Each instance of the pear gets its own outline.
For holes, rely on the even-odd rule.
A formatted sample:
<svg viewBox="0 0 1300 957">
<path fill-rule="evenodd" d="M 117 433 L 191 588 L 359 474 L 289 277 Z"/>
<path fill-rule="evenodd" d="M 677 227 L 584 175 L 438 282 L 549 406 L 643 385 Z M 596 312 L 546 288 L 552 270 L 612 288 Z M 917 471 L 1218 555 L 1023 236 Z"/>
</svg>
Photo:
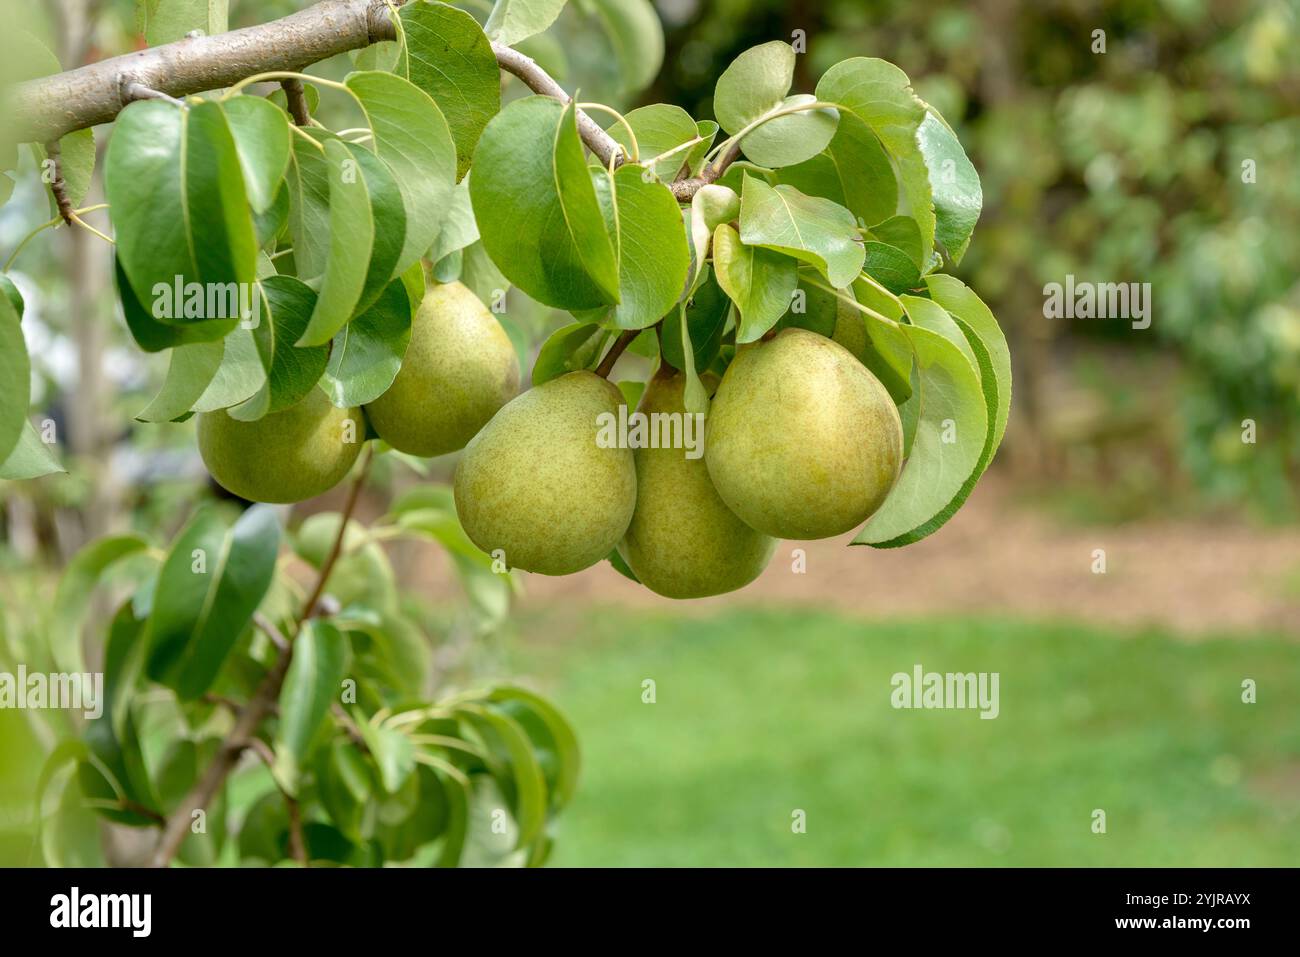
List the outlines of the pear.
<svg viewBox="0 0 1300 957">
<path fill-rule="evenodd" d="M 356 461 L 367 433 L 360 408 L 337 409 L 319 388 L 313 388 L 305 398 L 291 407 L 250 422 L 235 420 L 224 410 L 199 414 L 197 423 L 198 445 L 201 456 L 212 477 L 229 492 L 252 501 L 275 503 L 294 503 L 323 494 L 343 479 Z"/>
<path fill-rule="evenodd" d="M 399 372 L 389 390 L 364 408 L 372 427 L 379 436 L 400 451 L 428 458 L 461 449 L 517 391 L 521 375 L 516 350 L 498 321 L 471 290 L 459 282 L 431 286 L 413 319 L 410 343 Z"/>
<path fill-rule="evenodd" d="M 748 526 L 771 536 L 792 539 L 818 539 L 843 533 L 863 522 L 882 504 L 901 470 L 903 435 L 898 411 L 883 385 L 847 349 L 830 339 L 803 329 L 787 328 L 771 340 L 742 347 L 729 366 L 713 400 L 706 433 L 706 465 L 720 497 Z"/>
<path fill-rule="evenodd" d="M 752 529 L 731 513 L 715 490 L 703 458 L 687 458 L 687 448 L 641 448 L 634 450 L 637 485 L 636 511 L 618 551 L 646 588 L 666 597 L 678 599 L 707 597 L 739 589 L 754 580 L 767 565 L 776 547 L 776 540 Z M 647 416 L 655 432 L 659 432 L 654 414 L 680 414 L 684 436 L 688 414 L 684 404 L 684 374 L 656 375 L 648 384 L 637 410 Z"/>
<path fill-rule="evenodd" d="M 598 445 L 597 437 L 606 414 L 617 418 L 623 395 L 617 387 L 592 372 L 570 373 L 536 386 L 508 403 L 468 444 L 455 472 L 454 497 L 459 518 L 470 539 L 489 555 L 501 549 L 509 566 L 548 575 L 565 575 L 584 569 L 610 555 L 629 525 L 636 502 L 636 471 L 631 449 Z"/>
</svg>

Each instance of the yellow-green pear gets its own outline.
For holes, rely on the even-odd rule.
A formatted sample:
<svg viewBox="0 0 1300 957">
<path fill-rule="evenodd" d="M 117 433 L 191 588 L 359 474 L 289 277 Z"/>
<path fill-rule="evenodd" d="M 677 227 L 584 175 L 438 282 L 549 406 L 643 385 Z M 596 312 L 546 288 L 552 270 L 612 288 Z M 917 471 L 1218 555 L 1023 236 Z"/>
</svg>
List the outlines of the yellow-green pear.
<svg viewBox="0 0 1300 957">
<path fill-rule="evenodd" d="M 379 436 L 400 451 L 428 458 L 461 449 L 517 391 L 520 373 L 516 350 L 499 322 L 470 289 L 458 282 L 433 285 L 427 292 L 413 320 L 410 343 L 399 372 L 390 389 L 364 408 L 371 425 Z"/>
<path fill-rule="evenodd" d="M 643 584 L 664 597 L 679 599 L 707 597 L 735 590 L 752 582 L 765 568 L 774 552 L 776 540 L 750 528 L 728 509 L 715 490 L 703 458 L 703 422 L 686 412 L 684 401 L 685 375 L 678 373 L 667 376 L 658 375 L 649 382 L 637 410 L 648 419 L 648 430 L 661 440 L 636 449 L 637 507 L 618 551 Z"/>
<path fill-rule="evenodd" d="M 584 569 L 610 555 L 628 527 L 636 502 L 636 471 L 631 450 L 608 441 L 610 421 L 617 423 L 619 406 L 624 402 L 620 389 L 594 373 L 573 372 L 536 386 L 510 402 L 469 442 L 455 472 L 454 494 L 457 511 L 468 537 L 489 555 L 500 550 L 508 566 L 548 575 L 565 575 Z"/>
<path fill-rule="evenodd" d="M 360 408 L 337 409 L 319 388 L 313 388 L 305 398 L 291 407 L 250 422 L 235 420 L 224 410 L 199 414 L 197 422 L 198 446 L 203 461 L 214 479 L 231 493 L 254 502 L 293 503 L 320 495 L 343 479 L 357 459 L 367 432 Z"/>
<path fill-rule="evenodd" d="M 749 526 L 766 534 L 786 539 L 817 539 L 841 534 L 863 522 L 882 504 L 900 472 L 904 436 L 898 411 L 883 385 L 843 345 L 804 329 L 788 328 L 769 341 L 741 347 L 725 373 L 712 404 L 707 424 L 705 457 L 709 473 L 722 500 Z"/>
</svg>

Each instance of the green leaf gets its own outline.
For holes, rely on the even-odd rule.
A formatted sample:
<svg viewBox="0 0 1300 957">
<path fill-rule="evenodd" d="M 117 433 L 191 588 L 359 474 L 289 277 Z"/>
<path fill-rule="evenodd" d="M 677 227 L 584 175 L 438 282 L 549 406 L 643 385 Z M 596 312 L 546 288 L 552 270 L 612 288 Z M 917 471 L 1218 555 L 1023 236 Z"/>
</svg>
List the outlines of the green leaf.
<svg viewBox="0 0 1300 957">
<path fill-rule="evenodd" d="M 59 670 L 70 673 L 79 673 L 85 671 L 81 645 L 81 629 L 93 593 L 104 572 L 115 564 L 150 547 L 148 540 L 133 533 L 100 538 L 83 547 L 66 566 L 56 591 L 49 627 L 49 644 L 54 661 Z"/>
<path fill-rule="evenodd" d="M 990 427 L 979 374 L 963 350 L 941 332 L 919 326 L 901 324 L 899 328 L 911 342 L 920 374 L 912 400 L 917 403 L 916 432 L 902 474 L 885 502 L 854 539 L 854 543 L 888 547 L 905 544 L 904 538 L 939 515 L 958 493 L 978 465 Z"/>
<path fill-rule="evenodd" d="M 369 750 L 379 770 L 381 786 L 389 794 L 396 794 L 414 769 L 414 748 L 409 737 L 397 730 L 373 726 L 354 710 L 354 717 Z"/>
<path fill-rule="evenodd" d="M 510 779 L 498 782 L 512 802 L 520 833 L 516 847 L 521 848 L 532 844 L 539 835 L 545 823 L 547 806 L 546 780 L 528 737 L 518 723 L 506 715 L 480 705 L 463 705 L 459 710 L 489 739 L 495 738 L 508 760 Z"/>
<path fill-rule="evenodd" d="M 250 205 L 256 213 L 263 213 L 273 204 L 289 165 L 291 152 L 291 136 L 287 114 L 264 98 L 252 96 L 238 96 L 222 104 L 238 156 Z"/>
<path fill-rule="evenodd" d="M 735 191 L 727 187 L 712 184 L 701 187 L 692 198 L 690 214 L 690 234 L 692 254 L 692 264 L 691 281 L 694 286 L 703 270 L 708 256 L 709 244 L 718 225 L 738 220 L 740 209 L 740 197 Z"/>
<path fill-rule="evenodd" d="M 796 55 L 791 45 L 783 41 L 772 41 L 751 48 L 740 54 L 719 77 L 715 89 L 713 107 L 717 120 L 725 132 L 734 135 L 754 121 L 780 107 L 792 86 Z"/>
<path fill-rule="evenodd" d="M 742 150 L 750 160 L 760 165 L 775 168 L 799 164 L 818 154 L 827 147 L 835 134 L 839 117 L 835 110 L 826 108 L 809 109 L 817 98 L 808 94 L 797 94 L 786 98 L 777 109 L 784 114 L 765 121 L 741 139 Z"/>
<path fill-rule="evenodd" d="M 50 474 L 66 472 L 52 451 L 52 445 L 44 442 L 29 421 L 20 435 L 18 443 L 0 465 L 0 480 L 24 481 L 42 477 Z"/>
<path fill-rule="evenodd" d="M 633 93 L 648 87 L 659 73 L 664 57 L 664 43 L 663 28 L 651 0 L 588 0 L 588 4 L 604 28 L 618 62 L 623 92 Z"/>
<path fill-rule="evenodd" d="M 988 355 L 993 375 L 992 383 L 985 385 L 996 389 L 996 413 L 994 417 L 994 449 L 1000 444 L 1007 428 L 1012 392 L 1012 366 L 1006 339 L 996 319 L 980 298 L 961 281 L 951 276 L 935 274 L 925 278 L 931 299 L 948 311 L 960 327 L 978 353 L 980 344 Z"/>
<path fill-rule="evenodd" d="M 862 271 L 865 253 L 858 239 L 857 224 L 852 214 L 842 206 L 824 198 L 808 196 L 788 185 L 770 186 L 757 177 L 746 177 L 741 197 L 740 238 L 746 244 L 774 249 L 816 266 L 837 289 L 847 287 Z"/>
<path fill-rule="evenodd" d="M 347 145 L 337 140 L 326 140 L 324 147 L 329 170 L 329 252 L 319 296 L 307 329 L 297 344 L 301 346 L 325 345 L 348 321 L 362 303 L 374 265 L 372 258 L 376 245 L 376 224 L 372 209 L 368 180 L 360 168 L 361 160 Z"/>
<path fill-rule="evenodd" d="M 243 402 L 257 393 L 267 383 L 267 371 L 263 364 L 252 329 L 240 325 L 222 341 L 223 351 L 222 358 L 211 380 L 200 396 L 192 405 L 192 410 L 198 412 L 208 412 L 231 407 Z"/>
<path fill-rule="evenodd" d="M 306 281 L 316 280 L 325 274 L 332 244 L 330 192 L 330 165 L 323 152 L 301 138 L 295 138 L 286 185 L 289 192 L 289 231 L 293 241 L 294 261 L 298 277 Z M 369 256 L 369 243 L 364 254 Z"/>
<path fill-rule="evenodd" d="M 486 34 L 492 41 L 509 46 L 545 30 L 555 21 L 565 4 L 565 0 L 496 0 L 484 28 Z"/>
<path fill-rule="evenodd" d="M 115 258 L 115 283 L 128 329 L 138 346 L 146 352 L 157 352 L 199 342 L 212 342 L 224 338 L 240 322 L 238 318 L 208 320 L 177 325 L 162 322 L 141 304 L 129 282 L 119 258 Z"/>
<path fill-rule="evenodd" d="M 496 707 L 517 721 L 541 751 L 547 773 L 549 792 L 552 808 L 557 811 L 567 804 L 575 791 L 581 768 L 581 757 L 578 741 L 571 725 L 552 704 L 533 692 L 514 686 L 502 686 L 491 689 L 488 698 Z"/>
<path fill-rule="evenodd" d="M 619 266 L 585 160 L 572 105 L 564 106 L 551 97 L 535 96 L 512 102 L 486 126 L 477 151 L 469 190 L 484 247 L 503 275 L 528 295 L 544 304 L 570 310 L 592 309 L 618 302 Z"/>
<path fill-rule="evenodd" d="M 797 285 L 797 265 L 790 257 L 771 249 L 743 243 L 739 234 L 729 224 L 721 224 L 715 230 L 713 242 L 713 260 L 716 278 L 722 289 L 735 304 L 739 314 L 737 343 L 754 342 L 771 328 L 789 308 L 792 295 Z"/>
<path fill-rule="evenodd" d="M 469 809 L 472 792 L 471 782 L 464 772 L 452 764 L 433 755 L 422 753 L 419 757 L 422 763 L 433 769 L 442 785 L 447 804 L 448 816 L 442 847 L 437 863 L 440 868 L 455 867 L 459 863 L 465 847 L 469 824 Z"/>
<path fill-rule="evenodd" d="M 609 338 L 609 332 L 596 323 L 575 322 L 557 329 L 542 344 L 532 370 L 531 382 L 534 387 L 569 372 L 595 368 Z"/>
<path fill-rule="evenodd" d="M 846 207 L 864 227 L 893 216 L 898 206 L 898 185 L 890 160 L 879 140 L 867 125 L 853 113 L 842 113 L 835 134 L 823 152 L 797 165 L 788 165 L 776 172 L 776 181 L 794 187 L 807 195 L 824 197 Z"/>
<path fill-rule="evenodd" d="M 150 422 L 174 421 L 189 412 L 204 394 L 220 367 L 225 350 L 225 343 L 219 340 L 179 346 L 173 349 L 164 383 L 150 404 L 136 416 L 137 421 Z"/>
<path fill-rule="evenodd" d="M 349 408 L 372 402 L 389 389 L 399 371 L 411 337 L 412 307 L 407 288 L 400 279 L 389 285 L 370 308 L 343 327 L 335 337 L 321 384 L 333 404 L 341 408 Z"/>
<path fill-rule="evenodd" d="M 711 273 L 696 289 L 686 304 L 685 313 L 689 338 L 692 344 L 693 360 L 690 364 L 693 369 L 702 370 L 707 369 L 719 352 L 728 313 L 731 303 Z M 666 319 L 662 346 L 664 361 L 678 369 L 687 369 L 687 363 L 681 336 L 668 333 L 676 327 Z"/>
<path fill-rule="evenodd" d="M 906 216 L 893 216 L 871 227 L 869 238 L 892 246 L 902 251 L 919 272 L 924 266 L 924 261 L 922 257 L 922 244 L 919 229 L 915 220 Z"/>
<path fill-rule="evenodd" d="M 238 153 L 221 104 L 204 100 L 184 109 L 154 99 L 130 104 L 118 117 L 105 164 L 105 184 L 116 230 L 117 254 L 139 303 L 154 303 L 161 289 L 173 287 L 177 281 L 200 284 L 207 290 L 232 283 L 245 288 L 254 280 L 257 243 Z M 180 326 L 197 320 L 177 315 L 161 321 Z M 200 316 L 197 321 L 228 317 Z"/>
<path fill-rule="evenodd" d="M 891 292 L 899 294 L 918 288 L 921 284 L 921 278 L 915 264 L 904 251 L 894 246 L 880 242 L 870 241 L 864 244 L 865 259 L 863 270 Z"/>
<path fill-rule="evenodd" d="M 665 182 L 672 182 L 680 170 L 688 163 L 696 147 L 677 149 L 700 137 L 696 121 L 682 108 L 666 104 L 655 104 L 634 109 L 624 116 L 636 138 L 641 163 L 646 166 L 652 158 L 676 150 L 671 155 L 657 161 L 651 168 L 656 177 Z M 612 139 L 624 146 L 631 156 L 631 139 L 621 122 L 613 121 L 606 130 Z"/>
<path fill-rule="evenodd" d="M 923 261 L 928 260 L 935 238 L 935 216 L 928 171 L 918 140 L 918 131 L 927 110 L 913 94 L 906 74 L 896 66 L 878 58 L 853 58 L 838 63 L 825 73 L 817 85 L 816 94 L 821 101 L 836 103 L 842 112 L 851 112 L 873 131 L 895 163 L 909 213 L 918 223 L 922 240 Z"/>
<path fill-rule="evenodd" d="M 2 296 L 0 300 L 0 461 L 5 460 L 18 444 L 26 426 L 31 394 L 31 375 L 30 362 L 19 315 L 8 296 Z"/>
<path fill-rule="evenodd" d="M 666 186 L 643 175 L 644 167 L 626 163 L 616 171 L 612 179 L 603 170 L 594 173 L 597 194 L 611 234 L 616 237 L 619 278 L 619 301 L 607 321 L 616 328 L 635 330 L 654 325 L 682 296 L 690 264 L 690 256 L 680 210 L 672 194 Z"/>
<path fill-rule="evenodd" d="M 158 46 L 174 42 L 197 30 L 210 37 L 228 30 L 228 0 L 141 0 L 137 0 L 137 24 L 139 32 L 143 33 L 149 46 Z"/>
<path fill-rule="evenodd" d="M 365 72 L 350 74 L 345 83 L 359 98 L 373 131 L 375 152 L 391 169 L 401 193 L 405 209 L 406 237 L 391 278 L 404 272 L 430 249 L 439 233 L 456 183 L 457 167 L 456 147 L 446 121 L 434 100 L 417 86 L 391 73 Z"/>
<path fill-rule="evenodd" d="M 936 221 L 935 237 L 955 264 L 961 261 L 982 208 L 982 189 L 978 175 L 953 131 L 932 112 L 927 112 L 917 131 L 917 140 L 928 171 Z"/>
<path fill-rule="evenodd" d="M 469 190 L 469 179 L 464 179 L 452 190 L 436 241 L 430 252 L 430 259 L 437 264 L 446 257 L 467 247 L 479 239 L 479 231 L 474 215 Z"/>
<path fill-rule="evenodd" d="M 488 121 L 500 111 L 500 72 L 488 38 L 473 17 L 463 11 L 441 3 L 411 3 L 401 7 L 400 16 L 406 37 L 408 79 L 434 99 L 444 116 L 456 148 L 456 179 L 462 178 L 469 168 L 477 143 Z"/>
<path fill-rule="evenodd" d="M 253 396 L 228 410 L 231 417 L 241 421 L 251 421 L 292 406 L 305 397 L 320 379 L 330 358 L 329 346 L 297 347 L 293 344 L 300 339 L 308 324 L 316 302 L 316 294 L 305 283 L 288 276 L 273 276 L 260 283 L 265 309 L 259 323 L 251 332 L 267 380 Z"/>
<path fill-rule="evenodd" d="M 331 705 L 341 694 L 341 685 L 348 668 L 349 650 L 347 638 L 328 621 L 313 619 L 308 622 L 294 640 L 293 655 L 279 698 L 280 718 L 276 735 L 276 780 L 289 783 L 294 794 L 301 768 L 317 732 L 325 721 Z"/>
<path fill-rule="evenodd" d="M 21 292 L 8 274 L 0 273 L 0 293 L 8 300 L 20 321 L 25 309 L 25 303 Z"/>
<path fill-rule="evenodd" d="M 239 636 L 249 624 L 274 575 L 281 530 L 273 507 L 258 505 L 247 510 L 231 528 L 215 508 L 202 509 L 181 532 L 161 570 L 159 583 L 148 625 L 149 645 L 146 667 L 149 678 L 174 689 L 182 700 L 194 700 L 210 687 Z"/>
</svg>

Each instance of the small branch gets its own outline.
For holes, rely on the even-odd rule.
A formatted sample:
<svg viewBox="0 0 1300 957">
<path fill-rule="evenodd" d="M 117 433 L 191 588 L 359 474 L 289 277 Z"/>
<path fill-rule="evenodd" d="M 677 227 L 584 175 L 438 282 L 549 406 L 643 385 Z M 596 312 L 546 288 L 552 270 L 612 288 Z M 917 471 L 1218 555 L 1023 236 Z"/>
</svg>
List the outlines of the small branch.
<svg viewBox="0 0 1300 957">
<path fill-rule="evenodd" d="M 297 126 L 302 127 L 311 125 L 311 117 L 302 80 L 295 78 L 283 80 L 281 86 L 285 93 L 289 112 Z"/>
<path fill-rule="evenodd" d="M 493 42 L 492 47 L 500 68 L 517 77 L 536 93 L 552 97 L 567 105 L 571 99 L 561 86 L 531 58 L 512 48 Z M 587 146 L 601 161 L 602 165 L 608 168 L 613 161 L 618 166 L 626 155 L 622 147 L 582 110 L 575 107 L 576 120 L 580 137 Z"/>
<path fill-rule="evenodd" d="M 278 650 L 283 651 L 289 648 L 290 643 L 273 623 L 260 612 L 253 614 L 253 624 L 268 637 Z"/>
<path fill-rule="evenodd" d="M 153 99 L 162 100 L 179 107 L 184 106 L 184 101 L 134 81 L 129 81 L 123 84 L 122 92 L 124 101 L 130 102 Z"/>
<path fill-rule="evenodd" d="M 290 825 L 289 836 L 289 854 L 304 867 L 310 867 L 303 832 L 300 804 L 296 798 L 281 787 L 277 781 L 277 786 L 286 805 Z M 275 756 L 271 747 L 259 737 L 253 737 L 249 743 L 250 749 L 258 755 L 269 770 L 274 770 Z"/>
<path fill-rule="evenodd" d="M 45 147 L 47 158 L 53 163 L 53 177 L 50 185 L 51 191 L 55 199 L 59 215 L 68 226 L 72 226 L 77 220 L 72 203 L 67 193 L 67 185 L 63 177 L 62 166 L 61 146 L 58 140 L 51 140 Z"/>
<path fill-rule="evenodd" d="M 342 552 L 347 527 L 356 505 L 373 457 L 373 448 L 367 448 L 363 455 L 362 465 L 350 489 L 340 520 L 340 526 L 330 551 L 321 566 L 314 589 L 302 608 L 298 622 L 298 629 L 308 619 L 312 617 L 320 600 L 332 571 Z"/>
<path fill-rule="evenodd" d="M 640 334 L 641 330 L 628 330 L 620 334 L 595 370 L 595 374 L 604 378 L 608 378 L 616 362 L 631 343 Z"/>
<path fill-rule="evenodd" d="M 189 831 L 194 812 L 207 807 L 232 771 L 244 750 L 249 747 L 261 722 L 275 707 L 292 658 L 292 643 L 286 642 L 275 663 L 237 717 L 236 723 L 205 773 L 169 817 L 150 862 L 152 867 L 166 867 L 175 856 Z M 326 560 L 321 566 L 316 584 L 298 619 L 295 636 L 320 602 L 329 577 L 342 550 L 344 534 L 368 473 L 373 450 L 368 450 L 350 490 L 334 543 Z"/>
<path fill-rule="evenodd" d="M 669 186 L 675 197 L 681 203 L 688 203 L 702 187 L 716 182 L 733 162 L 740 157 L 740 143 L 737 141 L 717 160 L 703 171 L 700 176 L 677 180 Z"/>
</svg>

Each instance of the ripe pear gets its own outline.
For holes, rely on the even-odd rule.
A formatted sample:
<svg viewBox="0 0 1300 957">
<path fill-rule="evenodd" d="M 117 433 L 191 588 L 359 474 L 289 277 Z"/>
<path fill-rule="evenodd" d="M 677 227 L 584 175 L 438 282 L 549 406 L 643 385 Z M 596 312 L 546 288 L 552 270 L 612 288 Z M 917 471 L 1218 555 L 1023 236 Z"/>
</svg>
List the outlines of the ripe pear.
<svg viewBox="0 0 1300 957">
<path fill-rule="evenodd" d="M 636 448 L 637 505 L 632 521 L 618 549 L 626 562 L 644 585 L 662 596 L 678 599 L 707 597 L 739 589 L 754 580 L 767 565 L 776 547 L 776 540 L 752 529 L 727 508 L 714 488 L 703 458 L 687 458 L 688 448 Z M 654 414 L 681 414 L 683 437 L 689 420 L 684 403 L 685 376 L 681 373 L 655 376 L 648 384 L 637 410 L 649 417 L 651 430 L 663 434 L 653 418 Z"/>
<path fill-rule="evenodd" d="M 390 389 L 364 408 L 375 432 L 397 450 L 426 458 L 459 450 L 517 393 L 520 371 L 516 350 L 499 322 L 470 289 L 458 282 L 431 286 L 413 319 L 411 338 L 402 366 Z"/>
<path fill-rule="evenodd" d="M 882 504 L 901 470 L 903 435 L 898 411 L 883 385 L 844 347 L 823 336 L 803 329 L 787 328 L 771 340 L 740 348 L 727 370 L 713 400 L 706 435 L 706 464 L 720 497 L 746 524 L 770 536 L 792 539 L 817 539 L 844 533 L 864 521 Z"/>
<path fill-rule="evenodd" d="M 343 479 L 356 461 L 367 433 L 360 408 L 342 409 L 333 406 L 323 391 L 315 387 L 306 397 L 293 406 L 251 422 L 235 420 L 224 410 L 199 414 L 197 423 L 198 445 L 202 459 L 215 480 L 233 494 L 252 501 L 290 504 L 320 495 Z"/>
<path fill-rule="evenodd" d="M 508 403 L 468 444 L 455 472 L 454 495 L 458 515 L 469 538 L 489 555 L 500 549 L 508 566 L 548 575 L 566 575 L 583 569 L 609 556 L 629 526 L 636 502 L 636 471 L 631 449 L 599 446 L 597 439 L 604 413 L 617 418 L 623 395 L 616 386 L 589 371 L 570 373 L 536 386 Z"/>
</svg>

